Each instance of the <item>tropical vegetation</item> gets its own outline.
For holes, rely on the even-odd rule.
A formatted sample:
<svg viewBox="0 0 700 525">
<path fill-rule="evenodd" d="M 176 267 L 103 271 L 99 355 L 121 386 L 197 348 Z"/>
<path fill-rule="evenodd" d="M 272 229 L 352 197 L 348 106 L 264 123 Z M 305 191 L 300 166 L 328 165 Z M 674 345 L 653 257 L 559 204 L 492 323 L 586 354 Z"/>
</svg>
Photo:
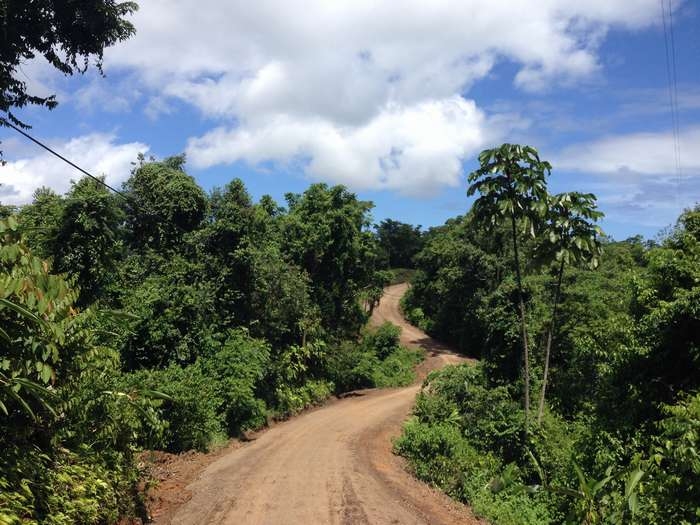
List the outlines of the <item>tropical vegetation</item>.
<svg viewBox="0 0 700 525">
<path fill-rule="evenodd" d="M 422 250 L 415 257 L 416 271 L 412 287 L 402 301 L 405 313 L 417 325 L 481 361 L 477 366 L 462 365 L 435 372 L 425 381 L 413 415 L 394 447 L 407 458 L 416 474 L 470 505 L 481 515 L 498 524 L 547 523 L 590 523 L 688 524 L 700 521 L 700 390 L 700 207 L 684 211 L 676 224 L 653 242 L 638 237 L 616 242 L 603 234 L 595 223 L 601 216 L 593 195 L 570 192 L 550 196 L 546 182 L 551 168 L 531 147 L 507 144 L 481 153 L 479 168 L 471 175 L 469 192 L 478 196 L 470 212 L 426 232 Z"/>
<path fill-rule="evenodd" d="M 88 178 L 75 181 L 66 196 L 41 187 L 32 202 L 16 210 L 4 207 L 0 226 L 0 451 L 0 523 L 114 523 L 122 516 L 144 514 L 137 453 L 145 448 L 169 451 L 202 450 L 320 402 L 334 394 L 360 388 L 409 384 L 422 353 L 399 347 L 399 328 L 389 324 L 371 330 L 365 327 L 371 308 L 390 275 L 381 269 L 379 243 L 369 215 L 372 206 L 341 186 L 311 185 L 303 194 L 288 194 L 284 208 L 266 195 L 254 203 L 240 179 L 207 193 L 185 172 L 185 158 L 180 156 L 159 160 L 140 158 L 120 194 L 112 193 L 99 182 Z"/>
</svg>

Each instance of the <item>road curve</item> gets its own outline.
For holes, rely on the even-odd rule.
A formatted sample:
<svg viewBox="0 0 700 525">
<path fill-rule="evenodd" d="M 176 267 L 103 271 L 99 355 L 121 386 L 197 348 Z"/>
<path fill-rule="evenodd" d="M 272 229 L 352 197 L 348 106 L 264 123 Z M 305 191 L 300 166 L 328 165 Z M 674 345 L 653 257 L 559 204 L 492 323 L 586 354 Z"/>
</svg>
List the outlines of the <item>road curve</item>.
<svg viewBox="0 0 700 525">
<path fill-rule="evenodd" d="M 401 425 L 409 413 L 419 386 L 415 385 L 407 388 L 363 391 L 277 425 L 248 444 L 222 457 L 207 467 L 195 482 L 186 487 L 193 495 L 168 521 L 173 524 L 263 524 L 267 525 L 366 524 L 461 524 L 478 523 L 468 509 L 411 477 L 405 470 L 403 460 L 391 454 L 391 438 L 399 434 Z M 388 287 L 373 315 L 372 324 L 379 324 L 388 320 L 402 327 L 401 342 L 409 346 L 423 346 L 429 354 L 419 371 L 423 375 L 430 370 L 463 360 L 405 321 L 399 312 L 399 299 L 406 289 L 406 284 Z"/>
</svg>

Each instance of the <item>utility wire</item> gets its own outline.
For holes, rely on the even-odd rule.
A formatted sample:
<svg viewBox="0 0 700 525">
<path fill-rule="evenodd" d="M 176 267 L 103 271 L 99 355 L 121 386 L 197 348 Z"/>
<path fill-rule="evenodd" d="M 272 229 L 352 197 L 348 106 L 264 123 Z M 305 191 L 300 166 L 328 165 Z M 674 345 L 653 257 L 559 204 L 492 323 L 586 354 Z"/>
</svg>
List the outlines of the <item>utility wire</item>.
<svg viewBox="0 0 700 525">
<path fill-rule="evenodd" d="M 673 18 L 673 12 L 670 0 L 668 0 L 669 14 L 669 24 L 671 48 L 671 58 L 673 85 L 675 108 L 675 119 L 677 142 L 676 146 L 677 150 L 679 185 L 682 175 L 681 151 L 680 134 L 680 123 L 678 94 L 676 55 Z"/>
<path fill-rule="evenodd" d="M 109 185 L 101 179 L 93 175 L 84 169 L 74 163 L 51 148 L 13 124 L 6 119 L 2 119 L 2 124 L 3 124 L 13 129 L 27 138 L 44 149 L 68 164 L 82 173 L 120 196 L 128 202 L 131 203 L 129 196 Z"/>
<path fill-rule="evenodd" d="M 13 124 L 6 119 L 0 119 L 0 125 L 7 125 L 33 142 L 79 171 L 101 185 L 112 191 L 121 197 L 137 211 L 153 216 L 159 216 L 148 207 L 143 206 L 142 203 L 137 203 L 134 198 L 119 190 L 111 186 L 98 177 L 95 176 L 52 149 Z M 186 234 L 186 231 L 176 223 L 172 223 L 177 229 Z"/>
<path fill-rule="evenodd" d="M 673 31 L 672 16 L 672 7 L 669 0 L 668 11 L 668 26 L 667 21 L 666 5 L 664 0 L 660 0 L 664 38 L 667 77 L 668 83 L 669 101 L 671 113 L 673 140 L 673 154 L 677 181 L 676 188 L 676 204 L 679 205 L 681 177 L 682 170 L 681 165 L 680 138 L 680 131 L 678 111 L 676 66 L 675 53 L 675 40 Z"/>
</svg>

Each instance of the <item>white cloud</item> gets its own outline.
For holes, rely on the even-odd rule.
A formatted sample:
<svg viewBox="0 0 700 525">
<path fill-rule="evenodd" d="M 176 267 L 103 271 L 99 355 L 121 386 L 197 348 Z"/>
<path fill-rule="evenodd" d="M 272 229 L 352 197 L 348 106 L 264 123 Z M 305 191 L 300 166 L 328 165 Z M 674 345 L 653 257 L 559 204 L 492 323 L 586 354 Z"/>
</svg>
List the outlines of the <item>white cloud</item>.
<svg viewBox="0 0 700 525">
<path fill-rule="evenodd" d="M 201 166 L 244 159 L 257 163 L 260 159 L 285 162 L 298 155 L 308 156 L 308 173 L 314 178 L 351 183 L 352 187 L 394 187 L 418 193 L 429 179 L 435 184 L 451 184 L 461 159 L 472 153 L 480 137 L 496 137 L 502 129 L 466 100 L 459 112 L 467 120 L 452 124 L 444 112 L 477 81 L 486 77 L 499 61 L 512 61 L 519 69 L 512 82 L 524 90 L 540 90 L 559 83 L 569 83 L 595 76 L 600 70 L 599 47 L 610 27 L 635 30 L 659 23 L 658 0 L 538 0 L 534 6 L 532 0 L 411 0 L 399 3 L 387 0 L 309 0 L 304 2 L 187 0 L 148 0 L 135 16 L 136 37 L 107 51 L 106 65 L 134 72 L 149 89 L 152 102 L 146 110 L 150 118 L 156 118 L 170 97 L 194 105 L 207 117 L 219 120 L 221 127 L 190 141 L 189 154 Z M 391 151 L 401 152 L 398 169 L 376 168 Z M 406 126 L 418 120 L 423 129 L 407 131 Z M 430 141 L 439 135 L 442 145 Z"/>
<path fill-rule="evenodd" d="M 96 109 L 112 113 L 121 113 L 130 111 L 132 102 L 138 95 L 136 91 L 123 89 L 124 86 L 112 86 L 104 81 L 102 77 L 93 78 L 83 87 L 77 90 L 72 97 L 74 102 L 79 109 L 90 112 Z"/>
<path fill-rule="evenodd" d="M 27 60 L 17 67 L 16 76 L 18 80 L 25 82 L 27 92 L 32 95 L 44 98 L 48 97 L 52 95 L 56 95 L 57 100 L 64 100 L 70 97 L 68 94 L 58 89 L 57 85 L 62 76 L 42 55 L 38 55 L 33 59 Z"/>
<path fill-rule="evenodd" d="M 144 112 L 148 119 L 152 121 L 156 121 L 160 115 L 172 113 L 173 110 L 164 97 L 156 95 L 149 98 L 144 110 Z"/>
<path fill-rule="evenodd" d="M 304 109 L 329 116 L 349 105 L 371 112 L 388 100 L 403 102 L 448 97 L 488 74 L 496 59 L 510 59 L 521 67 L 515 83 L 529 89 L 542 87 L 548 82 L 585 77 L 599 68 L 597 50 L 608 28 L 615 26 L 634 30 L 659 22 L 657 0 L 612 1 L 608 0 L 539 0 L 535 8 L 531 0 L 411 1 L 400 3 L 379 0 L 280 2 L 153 0 L 143 4 L 134 19 L 138 32 L 134 38 L 108 51 L 107 64 L 136 68 L 154 87 L 192 101 L 208 113 L 259 111 L 264 107 L 280 113 Z"/>
<path fill-rule="evenodd" d="M 4 166 L 0 166 L 0 200 L 5 204 L 23 204 L 31 201 L 33 192 L 41 186 L 47 186 L 60 193 L 66 192 L 70 187 L 70 181 L 79 179 L 83 176 L 73 168 L 46 152 L 39 152 L 35 155 L 11 160 Z M 130 174 L 131 165 L 139 152 L 145 153 L 150 149 L 147 145 L 135 142 L 121 144 L 116 142 L 116 137 L 112 134 L 95 133 L 78 137 L 62 142 L 52 142 L 50 145 L 67 158 L 72 160 L 94 175 L 106 175 L 106 183 L 118 187 Z"/>
<path fill-rule="evenodd" d="M 672 132 L 662 132 L 650 133 L 646 132 L 611 136 L 596 141 L 569 146 L 558 156 L 557 167 L 580 171 L 607 174 L 623 178 L 645 176 L 672 175 L 676 170 L 674 151 L 674 140 Z M 689 174 L 700 175 L 700 127 L 693 127 L 682 130 L 679 137 L 682 170 Z"/>
<path fill-rule="evenodd" d="M 307 162 L 306 171 L 314 179 L 344 184 L 356 189 L 393 189 L 405 194 L 431 195 L 444 186 L 457 186 L 461 170 L 461 160 L 475 153 L 493 140 L 501 124 L 488 125 L 486 115 L 471 101 L 455 96 L 444 100 L 425 102 L 410 106 L 388 105 L 365 125 L 340 127 L 327 120 L 317 119 L 302 120 L 285 116 L 256 120 L 254 124 L 229 130 L 222 127 L 189 142 L 188 158 L 195 167 L 206 167 L 241 159 L 253 164 L 269 161 L 288 163 Z"/>
<path fill-rule="evenodd" d="M 553 162 L 555 169 L 590 174 L 595 176 L 592 182 L 587 182 L 591 190 L 598 194 L 601 205 L 611 218 L 624 222 L 638 223 L 643 225 L 661 227 L 672 223 L 683 208 L 695 205 L 700 199 L 700 127 L 691 127 L 681 131 L 679 139 L 681 167 L 680 177 L 676 169 L 673 132 L 635 133 L 612 136 L 591 142 L 571 145 L 563 150 Z"/>
</svg>

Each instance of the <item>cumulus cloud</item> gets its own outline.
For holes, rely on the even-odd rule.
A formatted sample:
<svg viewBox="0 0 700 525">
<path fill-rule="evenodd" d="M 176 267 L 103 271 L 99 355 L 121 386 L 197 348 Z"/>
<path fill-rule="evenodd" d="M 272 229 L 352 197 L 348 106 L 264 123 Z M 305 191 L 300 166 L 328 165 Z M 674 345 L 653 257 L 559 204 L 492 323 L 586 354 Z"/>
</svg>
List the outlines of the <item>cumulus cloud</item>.
<svg viewBox="0 0 700 525">
<path fill-rule="evenodd" d="M 595 141 L 572 145 L 564 149 L 553 162 L 556 169 L 595 175 L 592 189 L 598 194 L 601 203 L 616 220 L 632 221 L 649 226 L 663 226 L 671 223 L 682 208 L 693 206 L 700 201 L 700 127 L 691 127 L 681 131 L 679 139 L 681 167 L 680 177 L 676 168 L 673 132 L 633 133 L 606 137 Z"/>
<path fill-rule="evenodd" d="M 258 163 L 262 159 L 285 162 L 304 155 L 309 176 L 350 183 L 355 187 L 386 187 L 421 193 L 430 179 L 435 184 L 452 184 L 461 160 L 481 144 L 482 137 L 497 137 L 505 119 L 488 118 L 468 100 L 458 102 L 475 82 L 486 77 L 499 61 L 508 61 L 520 68 L 511 82 L 525 90 L 544 90 L 554 84 L 589 78 L 600 70 L 598 49 L 610 27 L 634 30 L 659 22 L 657 0 L 614 2 L 607 0 L 539 0 L 535 9 L 530 0 L 402 1 L 377 0 L 284 2 L 264 0 L 256 2 L 201 0 L 148 0 L 135 16 L 137 36 L 107 51 L 106 63 L 136 73 L 154 97 L 147 107 L 148 117 L 156 119 L 171 97 L 196 106 L 205 116 L 218 121 L 218 128 L 189 142 L 189 155 L 200 167 L 243 159 Z M 453 111 L 466 120 L 458 124 L 449 114 Z M 406 129 L 418 121 L 422 129 Z"/>
<path fill-rule="evenodd" d="M 196 87 L 222 101 L 215 109 L 259 109 L 258 105 L 266 101 L 280 111 L 316 101 L 316 111 L 334 110 L 346 94 L 368 100 L 362 106 L 391 98 L 401 102 L 448 96 L 487 74 L 496 59 L 508 59 L 522 66 L 515 83 L 531 90 L 559 78 L 581 78 L 598 69 L 597 49 L 608 27 L 636 29 L 658 22 L 658 3 L 654 0 L 630 0 L 622 3 L 605 0 L 540 0 L 534 10 L 530 0 L 410 1 L 399 5 L 389 0 L 278 2 L 231 2 L 174 0 L 151 0 L 136 14 L 137 36 L 108 52 L 108 63 L 138 68 L 149 81 L 168 91 L 190 97 Z M 200 96 L 193 101 L 209 112 L 213 109 L 209 98 Z"/>
<path fill-rule="evenodd" d="M 89 83 L 75 92 L 72 97 L 74 102 L 78 108 L 84 111 L 93 111 L 96 109 L 112 113 L 120 113 L 130 111 L 132 101 L 138 94 L 131 90 L 118 89 L 105 83 L 103 78 L 93 78 Z"/>
<path fill-rule="evenodd" d="M 475 153 L 493 140 L 502 123 L 489 124 L 487 116 L 472 102 L 456 96 L 450 98 L 407 106 L 389 104 L 365 125 L 340 127 L 325 119 L 301 119 L 284 116 L 260 119 L 249 125 L 233 129 L 219 128 L 201 137 L 190 140 L 187 151 L 189 160 L 198 168 L 242 159 L 253 165 L 269 161 L 305 164 L 307 173 L 314 179 L 344 184 L 356 189 L 392 189 L 405 194 L 430 196 L 443 186 L 457 186 L 461 170 L 461 160 Z"/>
<path fill-rule="evenodd" d="M 70 188 L 70 181 L 81 178 L 80 173 L 47 152 L 40 152 L 32 156 L 28 155 L 7 162 L 5 166 L 0 167 L 0 200 L 5 204 L 24 204 L 31 201 L 33 192 L 41 186 L 47 186 L 60 193 L 65 192 Z M 130 175 L 131 164 L 136 158 L 139 152 L 145 153 L 149 150 L 148 146 L 138 142 L 118 143 L 115 135 L 95 133 L 78 137 L 62 142 L 53 141 L 50 145 L 67 157 L 95 175 L 105 175 L 107 184 L 118 186 Z"/>
<path fill-rule="evenodd" d="M 665 175 L 671 175 L 675 172 L 674 141 L 672 132 L 647 132 L 610 136 L 596 141 L 568 146 L 558 157 L 557 166 L 579 171 L 608 174 L 623 178 Z M 700 175 L 700 127 L 691 127 L 681 131 L 679 139 L 681 155 L 681 166 L 688 175 Z"/>
</svg>

